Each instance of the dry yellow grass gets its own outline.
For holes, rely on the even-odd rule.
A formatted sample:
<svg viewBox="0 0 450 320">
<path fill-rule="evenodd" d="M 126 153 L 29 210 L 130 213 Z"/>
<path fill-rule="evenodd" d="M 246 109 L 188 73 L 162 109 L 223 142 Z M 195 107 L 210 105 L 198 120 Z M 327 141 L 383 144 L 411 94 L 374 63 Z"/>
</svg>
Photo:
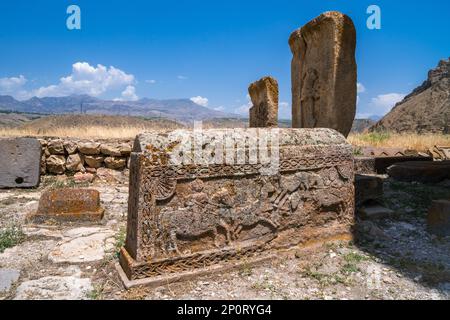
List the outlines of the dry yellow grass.
<svg viewBox="0 0 450 320">
<path fill-rule="evenodd" d="M 412 134 L 376 133 L 367 133 L 363 134 L 351 134 L 348 138 L 348 140 L 352 145 L 362 147 L 368 146 L 375 147 L 383 147 L 402 148 L 420 151 L 424 152 L 435 146 L 450 146 L 450 135 L 438 134 Z"/>
<path fill-rule="evenodd" d="M 31 129 L 25 128 L 0 128 L 0 136 L 6 136 L 11 137 L 24 136 L 41 137 L 45 136 L 56 137 L 66 137 L 87 138 L 110 139 L 133 138 L 138 134 L 150 129 L 143 127 L 129 127 L 125 126 L 115 127 L 93 126 L 83 127 L 53 128 L 50 130 Z"/>
</svg>

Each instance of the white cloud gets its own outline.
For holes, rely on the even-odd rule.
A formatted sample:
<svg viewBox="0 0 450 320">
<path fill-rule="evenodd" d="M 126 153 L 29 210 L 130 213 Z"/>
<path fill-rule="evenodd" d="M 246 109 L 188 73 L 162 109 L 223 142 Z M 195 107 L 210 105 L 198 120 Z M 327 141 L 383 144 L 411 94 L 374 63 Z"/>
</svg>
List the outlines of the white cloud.
<svg viewBox="0 0 450 320">
<path fill-rule="evenodd" d="M 190 98 L 191 101 L 201 106 L 206 107 L 208 106 L 208 99 L 204 97 L 198 96 Z"/>
<path fill-rule="evenodd" d="M 358 82 L 357 85 L 357 93 L 362 93 L 366 91 L 366 89 L 363 84 Z"/>
<path fill-rule="evenodd" d="M 72 65 L 72 71 L 70 75 L 60 78 L 59 83 L 30 90 L 26 90 L 22 87 L 26 84 L 27 80 L 23 75 L 16 77 L 0 79 L 0 94 L 8 94 L 20 100 L 27 99 L 33 96 L 42 97 L 54 97 L 67 96 L 73 94 L 87 94 L 93 96 L 99 96 L 112 90 L 120 90 L 125 88 L 125 92 L 130 85 L 136 83 L 134 75 L 125 73 L 125 72 L 112 66 L 108 67 L 99 64 L 95 67 L 86 62 L 77 62 Z M 134 98 L 134 95 L 128 95 L 129 98 Z M 129 90 L 125 94 L 129 94 Z"/>
<path fill-rule="evenodd" d="M 27 81 L 27 79 L 22 75 L 21 75 L 17 77 L 4 78 L 0 78 L 0 91 L 3 93 L 13 92 L 22 87 Z"/>
<path fill-rule="evenodd" d="M 68 76 L 61 78 L 58 84 L 40 88 L 34 91 L 34 95 L 38 97 L 49 96 L 65 96 L 73 94 L 87 94 L 93 96 L 98 96 L 110 90 L 116 89 L 133 84 L 135 80 L 134 76 L 112 66 L 106 67 L 100 64 L 95 67 L 86 62 L 77 62 L 72 65 L 72 73 Z"/>
<path fill-rule="evenodd" d="M 150 79 L 151 80 L 147 80 L 144 82 L 151 84 L 155 84 L 156 82 L 156 80 Z"/>
<path fill-rule="evenodd" d="M 177 79 L 181 80 L 185 80 L 189 78 L 187 77 L 182 75 L 178 75 L 177 78 Z"/>
<path fill-rule="evenodd" d="M 123 100 L 128 101 L 135 101 L 139 99 L 135 92 L 135 87 L 131 85 L 128 85 L 125 90 L 121 93 L 122 97 Z"/>
<path fill-rule="evenodd" d="M 401 101 L 406 95 L 402 93 L 389 93 L 387 94 L 383 94 L 371 99 L 369 105 L 373 110 L 375 115 L 376 114 L 381 114 L 383 115 L 390 111 L 395 105 L 396 103 Z"/>
<path fill-rule="evenodd" d="M 216 111 L 222 111 L 220 112 L 224 111 L 224 107 L 223 106 L 219 106 L 212 109 Z"/>
<path fill-rule="evenodd" d="M 30 93 L 26 91 L 23 87 L 28 81 L 23 75 L 19 75 L 18 77 L 2 78 L 0 78 L 0 94 L 3 95 L 10 95 L 17 99 L 22 100 L 23 100 L 27 99 L 31 97 Z"/>
<path fill-rule="evenodd" d="M 289 107 L 289 103 L 287 102 L 280 102 L 279 105 L 280 108 L 288 108 Z"/>
</svg>

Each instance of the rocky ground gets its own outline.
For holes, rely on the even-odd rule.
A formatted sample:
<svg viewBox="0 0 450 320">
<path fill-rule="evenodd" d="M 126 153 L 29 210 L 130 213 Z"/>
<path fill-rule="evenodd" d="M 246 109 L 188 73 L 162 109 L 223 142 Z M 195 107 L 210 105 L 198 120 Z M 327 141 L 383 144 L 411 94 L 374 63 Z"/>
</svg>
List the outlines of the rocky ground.
<svg viewBox="0 0 450 320">
<path fill-rule="evenodd" d="M 101 192 L 102 205 L 106 210 L 104 219 L 100 224 L 60 225 L 56 224 L 32 225 L 25 222 L 26 215 L 36 209 L 40 195 L 44 189 L 74 184 L 70 179 L 47 178 L 38 190 L 1 190 L 0 195 L 0 277 L 0 299 L 340 299 L 450 299 L 450 238 L 437 238 L 426 231 L 426 210 L 432 198 L 450 198 L 450 184 L 430 186 L 412 183 L 401 183 L 386 179 L 384 205 L 395 211 L 386 219 L 358 221 L 356 228 L 357 239 L 355 243 L 342 242 L 327 244 L 306 250 L 294 250 L 280 255 L 280 259 L 255 267 L 244 267 L 228 273 L 203 277 L 193 281 L 150 289 L 146 288 L 124 289 L 114 268 L 118 249 L 123 243 L 125 235 L 128 189 L 126 176 L 115 176 L 107 182 L 97 181 L 89 186 Z"/>
</svg>

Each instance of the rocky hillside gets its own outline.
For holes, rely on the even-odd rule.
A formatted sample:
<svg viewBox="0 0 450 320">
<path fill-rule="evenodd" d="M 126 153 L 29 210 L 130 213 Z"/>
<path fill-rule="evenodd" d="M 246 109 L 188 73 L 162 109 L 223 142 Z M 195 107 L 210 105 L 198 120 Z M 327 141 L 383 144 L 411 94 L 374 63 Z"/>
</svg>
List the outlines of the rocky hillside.
<svg viewBox="0 0 450 320">
<path fill-rule="evenodd" d="M 428 72 L 428 79 L 400 102 L 383 118 L 370 129 L 370 131 L 380 131 L 385 130 L 397 132 L 436 133 L 450 133 L 450 57 L 449 59 L 440 61 L 438 67 Z"/>
</svg>

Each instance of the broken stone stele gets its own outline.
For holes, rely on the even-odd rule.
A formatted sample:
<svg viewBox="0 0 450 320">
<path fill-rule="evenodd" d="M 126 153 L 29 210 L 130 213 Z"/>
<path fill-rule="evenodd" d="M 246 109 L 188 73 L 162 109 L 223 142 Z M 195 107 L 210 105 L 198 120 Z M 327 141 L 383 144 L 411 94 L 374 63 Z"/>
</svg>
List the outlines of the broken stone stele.
<svg viewBox="0 0 450 320">
<path fill-rule="evenodd" d="M 87 189 L 82 189 L 62 188 L 60 189 L 56 189 L 44 191 L 40 199 L 38 209 L 36 213 L 32 214 L 29 218 L 32 222 L 39 223 L 43 223 L 47 221 L 52 220 L 59 222 L 75 222 L 100 221 L 103 217 L 104 210 L 100 206 L 100 194 L 97 190 Z"/>
<path fill-rule="evenodd" d="M 0 188 L 15 188 L 38 187 L 40 180 L 40 172 L 41 146 L 39 140 L 32 138 L 2 138 L 0 141 Z"/>
<path fill-rule="evenodd" d="M 198 132 L 187 130 L 178 130 L 168 133 L 148 133 L 137 136 L 131 157 L 129 201 L 126 242 L 121 251 L 119 273 L 126 287 L 138 285 L 160 285 L 198 275 L 273 258 L 277 250 L 292 248 L 317 242 L 350 239 L 354 218 L 354 176 L 352 148 L 341 134 L 331 129 L 241 129 L 229 130 L 211 129 Z M 204 161 L 210 156 L 214 156 L 217 161 Z M 238 138 L 227 143 L 233 137 Z M 185 160 L 179 161 L 179 155 Z"/>
<path fill-rule="evenodd" d="M 294 128 L 332 128 L 347 136 L 351 129 L 356 112 L 357 78 L 357 68 L 355 59 L 356 33 L 352 20 L 342 13 L 333 11 L 322 14 L 291 34 L 289 43 L 293 56 L 291 64 L 292 98 L 292 123 Z"/>
<path fill-rule="evenodd" d="M 251 128 L 278 127 L 278 83 L 273 77 L 265 77 L 251 84 L 248 89 L 253 105 L 249 111 L 250 122 L 249 125 Z"/>
</svg>

